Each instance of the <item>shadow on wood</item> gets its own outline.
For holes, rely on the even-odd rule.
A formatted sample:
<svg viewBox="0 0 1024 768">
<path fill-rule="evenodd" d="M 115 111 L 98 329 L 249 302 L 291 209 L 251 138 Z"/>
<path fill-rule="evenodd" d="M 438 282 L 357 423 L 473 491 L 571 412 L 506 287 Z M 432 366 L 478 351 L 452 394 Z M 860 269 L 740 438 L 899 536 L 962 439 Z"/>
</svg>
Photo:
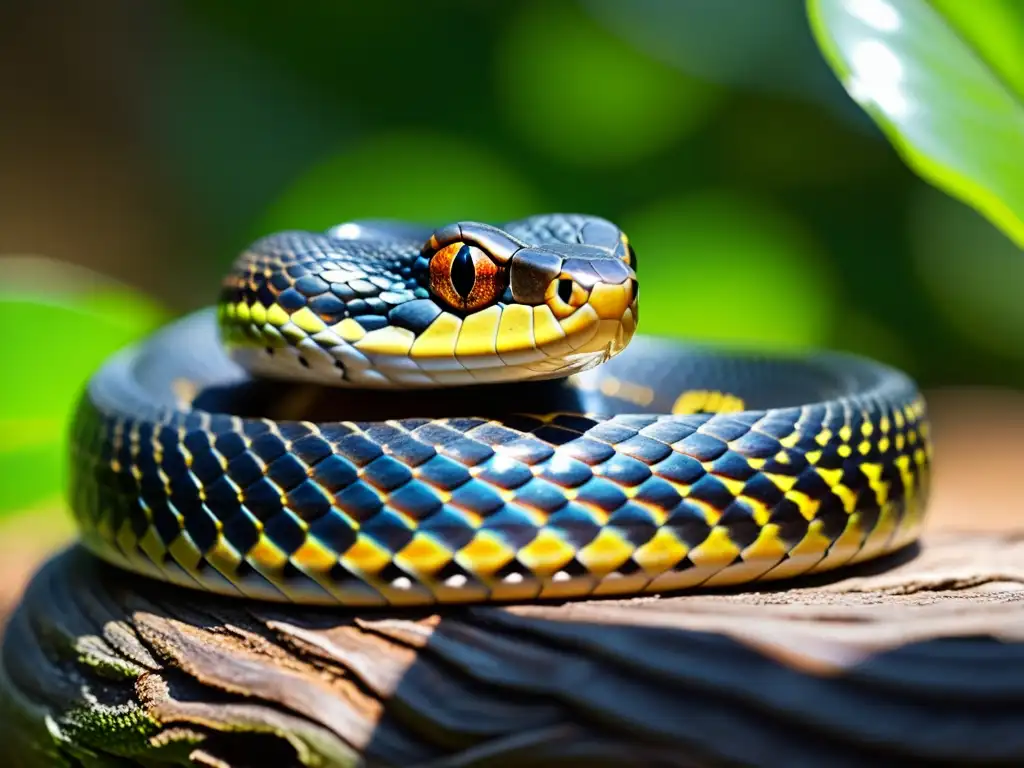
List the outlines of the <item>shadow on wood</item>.
<svg viewBox="0 0 1024 768">
<path fill-rule="evenodd" d="M 337 766 L 355 764 L 410 766 L 581 765 L 755 766 L 1024 763 L 1024 536 L 940 534 L 927 539 L 918 556 L 890 559 L 884 566 L 848 570 L 814 583 L 794 582 L 756 591 L 508 607 L 453 607 L 440 612 L 353 612 L 246 603 L 160 585 L 106 567 L 75 547 L 50 560 L 36 576 L 8 626 L 0 666 L 0 741 L 12 766 Z"/>
</svg>

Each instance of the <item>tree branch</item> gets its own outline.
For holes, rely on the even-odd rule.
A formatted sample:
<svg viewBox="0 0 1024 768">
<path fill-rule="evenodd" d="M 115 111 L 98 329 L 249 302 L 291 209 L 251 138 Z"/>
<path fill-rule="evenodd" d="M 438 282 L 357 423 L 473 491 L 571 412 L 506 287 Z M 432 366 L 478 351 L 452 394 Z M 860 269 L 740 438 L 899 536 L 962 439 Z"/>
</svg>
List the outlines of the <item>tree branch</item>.
<svg viewBox="0 0 1024 768">
<path fill-rule="evenodd" d="M 672 597 L 504 607 L 453 607 L 433 612 L 331 611 L 229 600 L 149 582 L 105 566 L 75 547 L 55 557 L 39 571 L 7 626 L 0 662 L 0 737 L 14 766 L 191 766 L 498 765 L 861 765 L 952 760 L 1021 763 L 1024 753 L 1024 535 L 933 535 L 919 551 L 810 583 Z"/>
</svg>

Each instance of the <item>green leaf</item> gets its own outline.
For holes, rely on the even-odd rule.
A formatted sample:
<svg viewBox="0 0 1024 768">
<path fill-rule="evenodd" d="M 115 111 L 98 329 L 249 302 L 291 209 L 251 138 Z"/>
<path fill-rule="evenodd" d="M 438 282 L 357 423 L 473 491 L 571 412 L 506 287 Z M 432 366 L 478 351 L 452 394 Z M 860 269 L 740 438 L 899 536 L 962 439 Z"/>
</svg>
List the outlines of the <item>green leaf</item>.
<svg viewBox="0 0 1024 768">
<path fill-rule="evenodd" d="M 1003 0 L 932 0 L 807 0 L 811 26 L 825 56 L 852 97 L 873 117 L 910 167 L 934 186 L 974 207 L 1024 248 L 1024 80 L 1020 7 Z"/>
<path fill-rule="evenodd" d="M 4 328 L 4 362 L 0 382 L 0 515 L 61 497 L 66 465 L 65 447 L 69 422 L 86 381 L 108 355 L 143 335 L 168 318 L 165 312 L 146 298 L 81 269 L 40 259 L 0 259 L 0 328 Z"/>
<path fill-rule="evenodd" d="M 1020 101 L 1024 96 L 1024 4 L 1017 0 L 977 0 L 967 3 L 962 0 L 931 0 L 931 5 L 938 10 L 977 53 L 1014 91 Z"/>
</svg>

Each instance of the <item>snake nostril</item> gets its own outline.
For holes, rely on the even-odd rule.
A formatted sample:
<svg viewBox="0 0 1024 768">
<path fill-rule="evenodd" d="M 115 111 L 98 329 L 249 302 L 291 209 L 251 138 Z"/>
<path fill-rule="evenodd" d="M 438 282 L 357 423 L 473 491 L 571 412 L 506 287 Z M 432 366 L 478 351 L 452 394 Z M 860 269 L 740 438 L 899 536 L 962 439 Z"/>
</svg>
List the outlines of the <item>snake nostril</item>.
<svg viewBox="0 0 1024 768">
<path fill-rule="evenodd" d="M 558 281 L 557 293 L 559 297 L 564 303 L 569 304 L 573 291 L 573 281 L 570 279 L 563 278 Z"/>
<path fill-rule="evenodd" d="M 632 303 L 638 300 L 639 289 L 639 285 L 637 279 L 630 279 L 630 286 L 632 298 Z"/>
</svg>

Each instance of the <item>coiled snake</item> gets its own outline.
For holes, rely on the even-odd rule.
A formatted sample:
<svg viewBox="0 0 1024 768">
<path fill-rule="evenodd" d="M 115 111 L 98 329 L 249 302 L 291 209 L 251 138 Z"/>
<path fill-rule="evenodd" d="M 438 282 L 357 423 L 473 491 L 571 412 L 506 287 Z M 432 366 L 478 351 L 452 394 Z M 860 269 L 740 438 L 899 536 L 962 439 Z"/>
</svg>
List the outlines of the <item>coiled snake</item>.
<svg viewBox="0 0 1024 768">
<path fill-rule="evenodd" d="M 131 571 L 191 588 L 266 600 L 370 606 L 622 595 L 784 578 L 877 557 L 913 542 L 919 531 L 927 497 L 931 448 L 924 402 L 911 379 L 869 359 L 836 353 L 795 356 L 739 355 L 634 335 L 637 319 L 636 257 L 626 236 L 604 218 L 558 214 L 533 217 L 499 226 L 465 222 L 430 231 L 386 221 L 347 222 L 324 233 L 284 232 L 261 239 L 240 255 L 223 284 L 218 306 L 183 318 L 107 361 L 88 384 L 72 428 L 70 500 L 84 544 L 97 556 Z M 679 323 L 686 330 L 685 297 L 680 297 Z"/>
</svg>

